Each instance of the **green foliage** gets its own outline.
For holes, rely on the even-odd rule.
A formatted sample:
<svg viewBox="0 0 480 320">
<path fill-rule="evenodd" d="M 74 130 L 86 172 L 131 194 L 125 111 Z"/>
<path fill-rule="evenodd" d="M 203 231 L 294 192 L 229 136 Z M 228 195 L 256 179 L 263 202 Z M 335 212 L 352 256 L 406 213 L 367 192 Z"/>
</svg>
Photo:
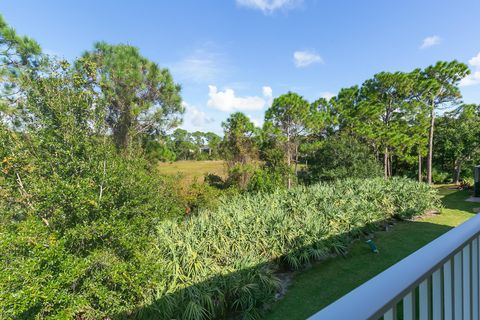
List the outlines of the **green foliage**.
<svg viewBox="0 0 480 320">
<path fill-rule="evenodd" d="M 155 140 L 148 140 L 145 145 L 145 151 L 147 155 L 148 158 L 152 160 L 163 161 L 175 161 L 177 156 L 177 155 L 174 151 L 170 150 L 166 144 Z"/>
<path fill-rule="evenodd" d="M 432 182 L 437 184 L 441 184 L 449 182 L 451 182 L 451 174 L 448 173 L 448 172 L 437 170 L 439 169 L 433 168 L 432 171 Z"/>
<path fill-rule="evenodd" d="M 227 160 L 228 176 L 226 183 L 227 186 L 235 186 L 242 190 L 246 188 L 251 177 L 256 167 L 255 161 L 258 159 L 258 147 L 256 137 L 258 133 L 257 129 L 247 116 L 240 112 L 235 112 L 222 124 L 224 131 L 224 137 L 221 146 L 223 156 Z"/>
<path fill-rule="evenodd" d="M 154 152 L 150 154 L 149 150 L 147 150 L 151 157 L 161 161 L 184 160 L 213 160 L 220 159 L 219 150 L 220 149 L 221 137 L 211 132 L 202 132 L 198 131 L 191 133 L 183 129 L 179 128 L 169 135 L 165 134 L 157 142 L 156 140 L 150 141 L 147 143 L 161 145 L 171 157 L 159 156 Z"/>
<path fill-rule="evenodd" d="M 286 188 L 285 179 L 285 175 L 282 171 L 273 169 L 272 167 L 264 166 L 254 171 L 254 172 L 248 183 L 247 190 L 250 192 L 255 192 L 272 193 L 276 190 Z"/>
<path fill-rule="evenodd" d="M 106 105 L 106 120 L 112 131 L 117 147 L 126 149 L 134 139 L 141 138 L 144 134 L 156 136 L 165 131 L 178 125 L 181 121 L 178 116 L 184 112 L 184 108 L 181 103 L 180 90 L 180 85 L 174 83 L 173 79 L 168 69 L 162 69 L 155 63 L 142 56 L 137 48 L 129 45 L 111 45 L 104 42 L 95 43 L 94 51 L 85 53 L 82 59 L 78 60 L 77 65 L 79 71 L 85 71 L 84 63 L 92 61 L 97 65 L 96 74 L 93 76 L 101 94 L 101 98 Z M 87 71 L 86 77 L 93 77 Z"/>
<path fill-rule="evenodd" d="M 229 166 L 228 171 L 228 176 L 224 184 L 228 187 L 234 187 L 240 190 L 244 190 L 248 187 L 251 177 L 253 176 L 257 166 L 253 163 L 244 163 L 246 164 L 238 163 L 234 163 Z"/>
<path fill-rule="evenodd" d="M 265 123 L 264 128 L 267 140 L 275 140 L 275 143 L 267 143 L 271 146 L 276 146 L 280 147 L 276 154 L 271 151 L 266 152 L 268 156 L 278 158 L 279 151 L 283 152 L 283 161 L 289 170 L 284 170 L 288 188 L 292 187 L 292 180 L 290 166 L 295 165 L 295 174 L 297 173 L 300 154 L 299 150 L 301 143 L 305 140 L 305 136 L 314 128 L 322 127 L 322 118 L 318 112 L 317 104 L 310 105 L 308 101 L 301 96 L 292 92 L 288 93 L 275 98 L 271 107 L 265 112 Z"/>
<path fill-rule="evenodd" d="M 31 74 L 39 71 L 42 63 L 41 49 L 38 43 L 29 37 L 18 35 L 16 31 L 6 23 L 0 14 L 0 121 L 5 123 L 15 120 L 11 117 L 17 112 L 17 103 L 21 95 L 18 87 L 21 77 L 27 74 Z"/>
<path fill-rule="evenodd" d="M 341 118 L 340 122 L 346 130 L 369 142 L 383 157 L 384 177 L 392 176 L 392 169 L 391 156 L 395 155 L 401 158 L 407 158 L 411 151 L 426 143 L 426 132 L 428 124 L 422 105 L 416 99 L 418 95 L 417 89 L 418 85 L 418 77 L 416 72 L 409 73 L 397 72 L 393 73 L 381 72 L 364 82 L 360 88 L 356 87 L 342 90 L 336 100 L 336 106 Z"/>
<path fill-rule="evenodd" d="M 324 258 L 332 254 L 345 254 L 350 243 L 366 231 L 374 230 L 385 220 L 395 217 L 407 219 L 422 213 L 427 209 L 440 206 L 435 191 L 428 186 L 405 179 L 394 178 L 386 181 L 379 179 L 344 180 L 331 184 L 320 184 L 309 187 L 300 187 L 287 190 L 277 190 L 270 194 L 243 195 L 223 198 L 218 208 L 212 211 L 206 210 L 181 223 L 166 221 L 159 226 L 157 232 L 157 250 L 152 252 L 158 259 L 163 271 L 163 286 L 159 287 L 151 304 L 138 311 L 138 315 L 161 319 L 181 318 L 188 319 L 207 319 L 233 316 L 259 318 L 264 304 L 272 301 L 280 282 L 274 272 L 282 267 L 298 269 L 312 261 Z"/>
<path fill-rule="evenodd" d="M 198 213 L 199 209 L 212 209 L 216 208 L 219 203 L 219 199 L 222 194 L 221 188 L 218 188 L 207 183 L 200 183 L 195 179 L 191 185 L 183 186 L 176 186 L 175 189 L 177 190 L 178 198 L 184 208 L 187 215 L 194 213 Z M 176 178 L 170 182 L 175 183 Z"/>
<path fill-rule="evenodd" d="M 328 181 L 349 178 L 370 178 L 377 177 L 382 175 L 382 171 L 380 166 L 369 147 L 350 136 L 344 135 L 328 137 L 315 152 L 308 157 L 308 166 L 304 171 L 304 176 L 303 178 L 305 182 L 314 183 L 320 181 Z"/>
<path fill-rule="evenodd" d="M 475 105 L 463 105 L 451 112 L 445 114 L 437 119 L 435 140 L 434 138 L 436 153 L 434 159 L 434 164 L 443 171 L 451 173 L 449 177 L 451 181 L 458 182 L 463 178 L 473 177 L 472 167 L 480 162 L 480 125 L 480 107 Z M 435 181 L 434 173 L 432 179 Z"/>
<path fill-rule="evenodd" d="M 42 76 L 23 77 L 21 85 L 25 99 L 21 104 L 21 114 L 17 115 L 22 127 L 16 128 L 0 125 L 0 156 L 2 160 L 0 178 L 0 252 L 0 267 L 3 271 L 0 275 L 0 318 L 73 318 L 96 319 L 132 309 L 143 301 L 145 292 L 157 286 L 156 279 L 161 269 L 154 257 L 146 256 L 142 253 L 153 245 L 152 236 L 156 224 L 165 218 L 181 216 L 184 211 L 171 185 L 161 179 L 141 156 L 132 150 L 131 156 L 119 155 L 107 134 L 102 105 L 95 103 L 97 93 L 92 82 L 70 69 L 66 62 L 54 63 Z M 94 65 L 83 65 L 89 68 Z"/>
<path fill-rule="evenodd" d="M 240 112 L 237 112 L 230 115 L 228 119 L 221 124 L 224 130 L 224 138 L 222 142 L 222 151 L 225 159 L 233 163 L 233 165 L 238 163 L 243 164 L 247 164 L 251 161 L 257 159 L 257 147 L 254 139 L 257 133 L 257 130 L 254 125 L 247 116 Z"/>
</svg>

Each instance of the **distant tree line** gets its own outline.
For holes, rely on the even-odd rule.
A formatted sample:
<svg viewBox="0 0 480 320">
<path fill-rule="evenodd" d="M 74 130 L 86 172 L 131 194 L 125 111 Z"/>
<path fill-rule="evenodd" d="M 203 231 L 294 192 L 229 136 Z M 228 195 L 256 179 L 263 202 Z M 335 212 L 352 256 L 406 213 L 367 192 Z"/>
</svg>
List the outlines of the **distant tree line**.
<svg viewBox="0 0 480 320">
<path fill-rule="evenodd" d="M 463 179 L 471 178 L 473 165 L 480 162 L 480 106 L 462 104 L 459 82 L 471 72 L 466 65 L 457 61 L 437 63 L 424 69 L 416 69 L 410 72 L 382 72 L 365 81 L 362 85 L 341 89 L 337 95 L 329 100 L 321 98 L 311 103 L 297 93 L 289 92 L 274 99 L 271 107 L 266 111 L 263 128 L 256 128 L 247 117 L 240 113 L 233 114 L 224 124 L 224 144 L 233 146 L 226 155 L 228 159 L 234 160 L 237 173 L 243 167 L 243 185 L 248 185 L 245 180 L 252 179 L 251 185 L 258 189 L 270 189 L 257 185 L 273 183 L 288 187 L 298 183 L 311 183 L 349 177 L 369 177 L 382 175 L 386 178 L 396 175 L 408 176 L 428 183 L 452 181 L 456 183 Z M 262 161 L 262 167 L 252 167 L 249 162 Z"/>
<path fill-rule="evenodd" d="M 478 105 L 468 105 L 463 103 L 458 83 L 471 72 L 466 65 L 455 60 L 448 62 L 441 61 L 431 66 L 406 72 L 380 72 L 360 85 L 341 89 L 336 96 L 330 99 L 320 98 L 311 103 L 297 93 L 289 92 L 275 98 L 271 106 L 265 113 L 264 126 L 257 128 L 248 117 L 240 112 L 232 114 L 222 125 L 224 132 L 223 137 L 211 133 L 193 132 L 177 129 L 170 134 L 156 135 L 145 143 L 147 152 L 151 158 L 163 161 L 186 160 L 205 160 L 222 159 L 226 161 L 229 174 L 226 185 L 235 185 L 241 189 L 270 190 L 279 187 L 290 187 L 299 183 L 311 183 L 349 177 L 369 177 L 381 175 L 386 178 L 396 175 L 406 176 L 430 183 L 452 182 L 458 183 L 462 180 L 471 178 L 473 164 L 480 162 L 480 109 Z"/>
<path fill-rule="evenodd" d="M 149 158 L 164 161 L 189 160 L 216 160 L 221 159 L 220 151 L 221 137 L 212 132 L 200 132 L 202 131 L 189 132 L 183 129 L 177 128 L 170 134 L 163 134 L 157 139 L 147 139 L 145 142 L 145 148 Z"/>
</svg>

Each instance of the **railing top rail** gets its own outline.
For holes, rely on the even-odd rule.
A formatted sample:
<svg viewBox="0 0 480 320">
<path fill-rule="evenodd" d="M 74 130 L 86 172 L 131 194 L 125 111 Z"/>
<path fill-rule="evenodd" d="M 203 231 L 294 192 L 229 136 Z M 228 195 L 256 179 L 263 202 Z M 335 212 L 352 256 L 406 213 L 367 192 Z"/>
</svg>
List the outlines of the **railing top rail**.
<svg viewBox="0 0 480 320">
<path fill-rule="evenodd" d="M 480 233 L 480 215 L 478 215 L 444 234 L 368 281 L 310 317 L 309 320 L 354 319 L 378 319 L 390 308 L 403 297 L 459 251 L 471 240 Z"/>
</svg>

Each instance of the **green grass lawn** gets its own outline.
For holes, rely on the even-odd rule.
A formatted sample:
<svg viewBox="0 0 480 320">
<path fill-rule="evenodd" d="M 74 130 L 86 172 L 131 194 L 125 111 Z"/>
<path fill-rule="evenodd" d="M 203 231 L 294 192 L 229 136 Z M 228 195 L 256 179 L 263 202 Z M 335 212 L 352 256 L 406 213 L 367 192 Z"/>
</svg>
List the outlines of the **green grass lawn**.
<svg viewBox="0 0 480 320">
<path fill-rule="evenodd" d="M 398 223 L 388 231 L 376 232 L 374 240 L 380 252 L 378 255 L 372 253 L 364 242 L 358 241 L 353 245 L 346 257 L 337 257 L 321 262 L 306 270 L 295 275 L 284 298 L 272 305 L 271 310 L 265 318 L 270 320 L 279 319 L 304 319 L 308 317 L 373 277 L 455 226 L 460 224 L 474 215 L 473 208 L 480 207 L 480 203 L 471 203 L 463 201 L 469 196 L 468 192 L 449 189 L 446 185 L 439 189 L 443 197 L 444 208 L 441 215 L 430 215 L 417 220 Z"/>
</svg>

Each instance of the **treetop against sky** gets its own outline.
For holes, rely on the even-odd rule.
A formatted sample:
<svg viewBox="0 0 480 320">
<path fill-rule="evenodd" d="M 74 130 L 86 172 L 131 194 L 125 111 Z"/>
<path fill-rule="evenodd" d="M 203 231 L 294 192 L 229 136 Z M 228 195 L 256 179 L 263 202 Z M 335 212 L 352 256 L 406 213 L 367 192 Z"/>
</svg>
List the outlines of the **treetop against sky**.
<svg viewBox="0 0 480 320">
<path fill-rule="evenodd" d="M 458 60 L 469 64 L 472 74 L 460 84 L 465 103 L 480 103 L 480 20 L 478 16 L 480 4 L 479 0 L 374 1 L 276 0 L 158 1 L 62 1 L 58 0 L 42 1 L 17 0 L 0 2 L 0 12 L 16 30 L 37 40 L 45 52 L 58 55 L 72 60 L 93 47 L 95 41 L 136 45 L 142 54 L 170 70 L 175 80 L 182 85 L 182 95 L 187 112 L 182 126 L 188 130 L 221 132 L 221 124 L 232 112 L 241 111 L 247 114 L 256 125 L 260 125 L 265 111 L 270 105 L 274 97 L 291 90 L 312 101 L 320 97 L 332 97 L 340 88 L 361 83 L 379 71 L 407 71 L 432 64 L 439 60 Z"/>
</svg>

